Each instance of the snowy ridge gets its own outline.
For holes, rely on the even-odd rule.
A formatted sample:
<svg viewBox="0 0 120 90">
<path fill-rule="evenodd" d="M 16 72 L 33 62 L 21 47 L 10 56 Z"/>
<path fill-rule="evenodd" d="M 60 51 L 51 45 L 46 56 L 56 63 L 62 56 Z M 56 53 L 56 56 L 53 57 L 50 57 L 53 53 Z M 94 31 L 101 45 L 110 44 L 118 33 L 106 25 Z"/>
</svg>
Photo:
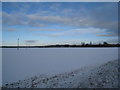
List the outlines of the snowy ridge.
<svg viewBox="0 0 120 90">
<path fill-rule="evenodd" d="M 25 80 L 20 80 L 17 82 L 12 83 L 8 84 L 6 84 L 2 87 L 7 88 L 117 88 L 118 86 L 118 60 L 113 60 L 115 61 L 110 61 L 102 65 L 94 67 L 85 67 L 78 70 L 76 70 L 72 72 L 68 72 L 56 75 L 50 76 L 41 75 L 39 76 L 35 76 Z"/>
</svg>

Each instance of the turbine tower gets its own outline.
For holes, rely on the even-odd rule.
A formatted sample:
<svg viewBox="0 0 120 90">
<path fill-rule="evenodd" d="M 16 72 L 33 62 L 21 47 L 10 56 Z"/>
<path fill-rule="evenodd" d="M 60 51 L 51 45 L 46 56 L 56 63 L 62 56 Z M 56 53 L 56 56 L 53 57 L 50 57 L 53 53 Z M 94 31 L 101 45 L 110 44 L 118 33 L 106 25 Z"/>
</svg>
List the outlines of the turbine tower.
<svg viewBox="0 0 120 90">
<path fill-rule="evenodd" d="M 18 46 L 17 50 L 19 50 L 19 37 L 18 40 Z"/>
</svg>

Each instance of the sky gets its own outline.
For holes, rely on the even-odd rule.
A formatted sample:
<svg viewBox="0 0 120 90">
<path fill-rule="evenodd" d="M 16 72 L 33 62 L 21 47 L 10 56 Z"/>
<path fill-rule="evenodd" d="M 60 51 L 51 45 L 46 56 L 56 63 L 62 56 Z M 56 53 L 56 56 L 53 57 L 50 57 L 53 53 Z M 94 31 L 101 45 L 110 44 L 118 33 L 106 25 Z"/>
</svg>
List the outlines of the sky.
<svg viewBox="0 0 120 90">
<path fill-rule="evenodd" d="M 94 43 L 102 43 L 105 41 L 109 43 L 117 43 L 118 41 L 118 3 L 116 2 L 3 2 L 2 5 L 2 37 L 3 39 L 2 44 L 5 45 L 17 45 L 17 41 L 19 37 L 20 46 L 21 45 L 41 45 L 62 44 L 81 44 L 81 42 L 85 42 L 88 43 L 92 41 Z"/>
</svg>

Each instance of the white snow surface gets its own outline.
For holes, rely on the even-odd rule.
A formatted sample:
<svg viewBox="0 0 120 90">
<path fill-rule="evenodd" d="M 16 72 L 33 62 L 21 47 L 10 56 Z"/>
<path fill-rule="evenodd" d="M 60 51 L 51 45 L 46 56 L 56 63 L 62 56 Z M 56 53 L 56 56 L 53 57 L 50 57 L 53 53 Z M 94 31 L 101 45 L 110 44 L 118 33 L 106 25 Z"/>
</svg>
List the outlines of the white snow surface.
<svg viewBox="0 0 120 90">
<path fill-rule="evenodd" d="M 30 77 L 37 76 L 37 78 L 40 74 L 40 77 L 39 79 L 37 79 L 40 83 L 41 79 L 41 75 L 43 79 L 43 77 L 51 77 L 57 75 L 58 75 L 60 80 L 61 80 L 59 86 L 56 86 L 56 83 L 55 86 L 56 87 L 70 87 L 72 86 L 70 84 L 65 86 L 62 86 L 64 81 L 64 79 L 62 76 L 67 75 L 66 77 L 69 75 L 65 74 L 63 75 L 63 73 L 66 73 L 75 71 L 77 73 L 79 71 L 76 71 L 83 67 L 91 67 L 91 69 L 96 66 L 98 66 L 112 60 L 117 60 L 118 58 L 118 48 L 26 48 L 20 49 L 18 50 L 14 48 L 15 49 L 8 48 L 4 48 L 2 51 L 2 58 L 3 80 L 3 85 L 7 84 L 5 83 L 10 83 L 15 82 L 19 80 L 28 80 L 32 78 Z M 52 80 L 48 82 L 49 83 L 48 86 L 45 85 L 47 84 L 38 84 L 37 87 L 53 87 L 51 85 L 51 81 L 52 83 L 54 79 L 50 79 Z M 76 82 L 75 77 L 73 80 L 70 76 L 70 78 L 66 80 L 69 81 L 72 83 Z M 91 70 L 85 69 L 83 70 L 88 70 L 84 72 L 89 72 Z M 76 84 L 74 85 L 72 85 L 74 88 Z M 20 87 L 24 86 L 25 85 L 21 85 Z M 81 75 L 77 74 L 79 78 L 79 76 Z M 25 87 L 31 87 L 29 86 L 31 85 L 27 86 Z M 85 74 L 88 75 L 87 73 Z M 82 74 L 81 77 L 83 76 Z M 47 81 L 42 81 L 45 82 Z M 80 83 L 79 81 L 78 83 Z M 77 77 L 76 78 L 77 80 Z M 74 81 L 71 81 L 72 80 Z"/>
<path fill-rule="evenodd" d="M 22 80 L 20 80 L 17 82 L 12 83 L 8 84 L 5 85 L 4 88 L 118 88 L 118 60 L 113 60 L 115 61 L 110 61 L 102 65 L 94 67 L 86 67 L 76 70 L 75 70 L 72 72 L 68 72 L 64 73 L 51 76 L 35 76 L 28 79 Z"/>
</svg>

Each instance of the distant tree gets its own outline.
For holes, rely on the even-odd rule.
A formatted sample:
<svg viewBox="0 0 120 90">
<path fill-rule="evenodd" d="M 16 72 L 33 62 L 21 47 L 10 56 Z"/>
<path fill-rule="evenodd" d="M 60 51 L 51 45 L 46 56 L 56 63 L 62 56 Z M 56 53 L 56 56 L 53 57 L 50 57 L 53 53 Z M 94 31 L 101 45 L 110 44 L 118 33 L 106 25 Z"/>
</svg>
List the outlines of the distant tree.
<svg viewBox="0 0 120 90">
<path fill-rule="evenodd" d="M 65 44 L 64 47 L 69 47 L 70 45 L 69 44 Z"/>
<path fill-rule="evenodd" d="M 104 45 L 108 45 L 108 43 L 107 42 L 103 42 Z"/>
<path fill-rule="evenodd" d="M 81 42 L 81 45 L 84 46 L 86 44 L 83 42 Z"/>
<path fill-rule="evenodd" d="M 99 45 L 102 45 L 100 42 Z"/>
</svg>

